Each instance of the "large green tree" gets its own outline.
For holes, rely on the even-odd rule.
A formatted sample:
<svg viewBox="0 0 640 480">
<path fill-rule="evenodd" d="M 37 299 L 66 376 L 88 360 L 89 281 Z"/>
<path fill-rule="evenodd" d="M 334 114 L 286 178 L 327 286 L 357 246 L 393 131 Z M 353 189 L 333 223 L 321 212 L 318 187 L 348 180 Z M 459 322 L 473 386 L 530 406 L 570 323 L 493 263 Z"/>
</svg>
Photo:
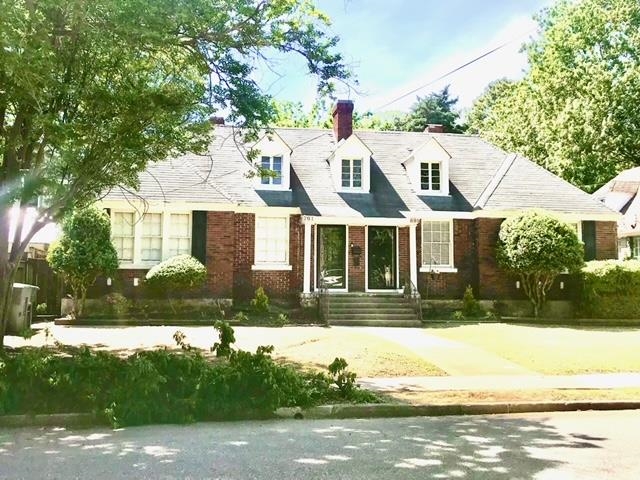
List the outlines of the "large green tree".
<svg viewBox="0 0 640 480">
<path fill-rule="evenodd" d="M 540 36 L 526 46 L 530 67 L 524 78 L 515 84 L 495 83 L 476 103 L 469 116 L 471 128 L 506 149 L 521 152 L 576 185 L 593 191 L 621 170 L 640 163 L 640 116 L 637 111 L 640 100 L 640 3 L 636 0 L 583 0 L 579 2 L 562 0 L 539 15 Z"/>
<path fill-rule="evenodd" d="M 450 96 L 449 87 L 448 85 L 438 92 L 433 92 L 424 97 L 418 97 L 416 101 L 412 106 L 410 112 L 397 118 L 394 125 L 395 130 L 422 132 L 426 129 L 429 124 L 442 124 L 446 133 L 461 133 L 466 129 L 458 123 L 460 115 L 456 108 L 458 98 Z"/>
<path fill-rule="evenodd" d="M 271 101 L 252 79 L 252 70 L 258 61 L 275 54 L 302 54 L 311 73 L 317 76 L 321 92 L 331 88 L 332 80 L 349 77 L 340 55 L 334 52 L 337 39 L 326 35 L 327 18 L 306 0 L 0 0 L 0 347 L 3 341 L 4 327 L 15 270 L 30 240 L 47 222 L 58 220 L 69 210 L 89 204 L 104 191 L 116 185 L 135 188 L 139 172 L 149 163 L 179 152 L 202 150 L 209 140 L 209 115 L 220 110 L 232 121 L 251 132 L 268 122 L 273 112 Z M 38 208 L 38 220 L 31 228 L 24 225 L 25 207 L 39 196 L 47 197 L 46 207 Z M 15 213 L 16 234 L 9 238 L 12 209 Z"/>
</svg>

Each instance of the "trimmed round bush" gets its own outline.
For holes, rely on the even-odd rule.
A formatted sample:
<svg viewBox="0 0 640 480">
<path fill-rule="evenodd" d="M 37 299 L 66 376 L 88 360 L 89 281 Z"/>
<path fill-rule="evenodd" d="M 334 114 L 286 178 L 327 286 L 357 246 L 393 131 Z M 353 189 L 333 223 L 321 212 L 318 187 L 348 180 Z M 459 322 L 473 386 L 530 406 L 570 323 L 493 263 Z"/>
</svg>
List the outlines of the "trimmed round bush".
<svg viewBox="0 0 640 480">
<path fill-rule="evenodd" d="M 180 255 L 168 259 L 151 268 L 147 273 L 145 279 L 145 285 L 153 290 L 160 291 L 162 290 L 171 295 L 178 295 L 199 289 L 203 287 L 206 279 L 207 274 L 206 267 L 196 259 L 189 255 Z"/>
</svg>

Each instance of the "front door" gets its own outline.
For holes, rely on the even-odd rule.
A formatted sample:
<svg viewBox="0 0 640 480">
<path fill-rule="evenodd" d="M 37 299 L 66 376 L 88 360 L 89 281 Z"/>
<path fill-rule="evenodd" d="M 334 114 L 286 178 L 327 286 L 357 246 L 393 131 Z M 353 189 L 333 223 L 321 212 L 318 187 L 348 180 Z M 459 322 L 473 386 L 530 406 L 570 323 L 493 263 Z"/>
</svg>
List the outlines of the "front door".
<svg viewBox="0 0 640 480">
<path fill-rule="evenodd" d="M 346 289 L 347 285 L 346 256 L 346 226 L 342 225 L 317 225 L 318 238 L 317 249 L 318 249 L 317 278 L 317 285 L 326 287 L 332 289 Z"/>
<path fill-rule="evenodd" d="M 396 227 L 369 226 L 368 229 L 368 269 L 367 273 L 368 279 L 368 289 L 372 290 L 395 289 L 397 288 L 396 274 L 397 270 L 396 259 Z"/>
</svg>

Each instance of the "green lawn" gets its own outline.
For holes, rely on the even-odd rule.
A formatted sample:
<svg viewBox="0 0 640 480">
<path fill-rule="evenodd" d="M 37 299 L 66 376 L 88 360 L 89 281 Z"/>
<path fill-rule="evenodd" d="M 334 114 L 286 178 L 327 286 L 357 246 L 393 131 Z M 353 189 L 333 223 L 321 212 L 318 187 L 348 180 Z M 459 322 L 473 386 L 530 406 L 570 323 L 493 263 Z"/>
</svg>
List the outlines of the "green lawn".
<svg viewBox="0 0 640 480">
<path fill-rule="evenodd" d="M 640 329 L 620 328 L 575 328 L 544 326 L 529 326 L 498 324 L 483 324 L 429 329 L 429 333 L 448 339 L 463 342 L 486 350 L 536 372 L 553 375 L 595 373 L 626 372 L 640 372 Z"/>
</svg>

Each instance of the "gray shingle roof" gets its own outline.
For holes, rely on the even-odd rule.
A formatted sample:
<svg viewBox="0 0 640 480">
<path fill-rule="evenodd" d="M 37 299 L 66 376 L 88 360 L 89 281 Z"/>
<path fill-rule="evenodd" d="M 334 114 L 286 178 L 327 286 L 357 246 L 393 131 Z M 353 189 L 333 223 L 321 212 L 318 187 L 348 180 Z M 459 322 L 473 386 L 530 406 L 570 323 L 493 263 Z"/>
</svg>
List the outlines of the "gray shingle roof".
<svg viewBox="0 0 640 480">
<path fill-rule="evenodd" d="M 140 196 L 149 200 L 221 203 L 251 206 L 299 206 L 304 214 L 333 216 L 401 218 L 404 212 L 452 211 L 471 212 L 483 194 L 483 210 L 509 210 L 527 208 L 543 208 L 558 212 L 588 214 L 606 214 L 612 211 L 585 193 L 522 157 L 515 158 L 505 173 L 505 160 L 508 154 L 478 137 L 466 135 L 401 132 L 355 131 L 357 135 L 372 152 L 370 194 L 342 193 L 335 190 L 327 160 L 336 148 L 332 130 L 316 129 L 276 128 L 276 132 L 291 148 L 291 191 L 285 192 L 255 190 L 253 179 L 246 177 L 251 168 L 246 158 L 247 146 L 239 143 L 231 127 L 217 126 L 214 139 L 206 155 L 191 154 L 152 165 L 141 177 Z M 433 136 L 450 155 L 450 196 L 442 197 L 417 195 L 401 162 Z M 122 192 L 115 189 L 106 197 L 110 199 L 124 198 Z"/>
</svg>

